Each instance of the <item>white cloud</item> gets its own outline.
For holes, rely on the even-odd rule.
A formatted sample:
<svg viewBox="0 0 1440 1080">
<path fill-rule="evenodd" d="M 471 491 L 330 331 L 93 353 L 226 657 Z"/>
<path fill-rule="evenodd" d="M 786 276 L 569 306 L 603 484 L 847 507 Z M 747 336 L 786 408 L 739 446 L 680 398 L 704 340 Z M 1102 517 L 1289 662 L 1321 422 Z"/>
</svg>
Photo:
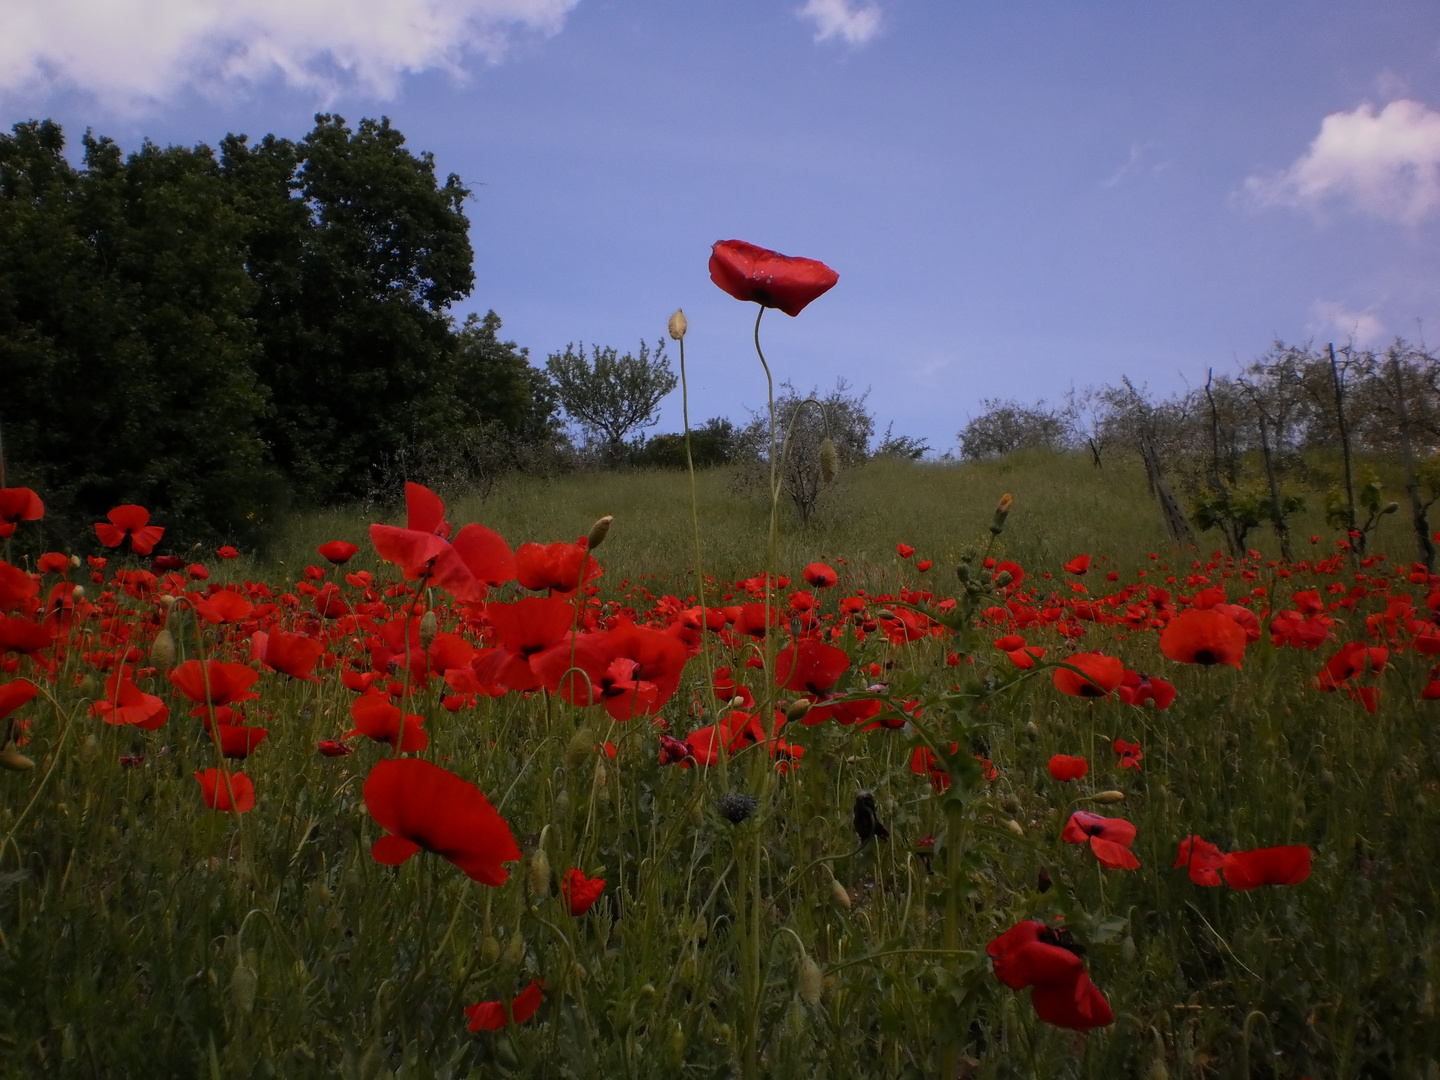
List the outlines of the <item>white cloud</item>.
<svg viewBox="0 0 1440 1080">
<path fill-rule="evenodd" d="M 579 0 L 0 0 L 0 98 L 77 88 L 122 111 L 171 98 L 187 86 L 209 91 L 279 78 L 293 87 L 329 92 L 348 86 L 378 97 L 393 96 L 403 75 L 437 68 L 458 73 L 467 56 L 499 61 L 517 32 L 554 34 Z"/>
<path fill-rule="evenodd" d="M 1385 325 L 1369 310 L 1355 312 L 1340 302 L 1321 300 L 1314 303 L 1315 322 L 1312 328 L 1327 336 L 1331 334 L 1362 347 L 1373 347 L 1383 343 L 1387 337 Z"/>
<path fill-rule="evenodd" d="M 1335 201 L 1374 217 L 1413 225 L 1440 208 L 1440 113 L 1414 100 L 1403 99 L 1390 102 L 1378 113 L 1368 104 L 1326 116 L 1307 153 L 1278 175 L 1249 177 L 1244 186 L 1259 205 L 1286 205 L 1316 211 Z"/>
<path fill-rule="evenodd" d="M 816 28 L 815 40 L 820 43 L 836 37 L 855 47 L 865 45 L 880 32 L 882 21 L 881 9 L 873 2 L 858 4 L 851 0 L 808 0 L 798 13 L 799 17 L 813 20 Z"/>
</svg>

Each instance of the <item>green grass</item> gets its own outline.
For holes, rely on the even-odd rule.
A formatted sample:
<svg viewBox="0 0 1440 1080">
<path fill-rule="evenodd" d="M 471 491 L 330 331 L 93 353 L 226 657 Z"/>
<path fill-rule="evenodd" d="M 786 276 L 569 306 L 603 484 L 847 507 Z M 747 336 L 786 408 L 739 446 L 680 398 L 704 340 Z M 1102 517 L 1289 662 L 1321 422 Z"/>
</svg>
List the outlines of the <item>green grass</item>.
<svg viewBox="0 0 1440 1080">
<path fill-rule="evenodd" d="M 0 1076 L 682 1077 L 932 1077 L 949 1061 L 965 1077 L 1434 1077 L 1440 1069 L 1434 995 L 1440 978 L 1440 724 L 1421 694 L 1430 662 L 1410 651 L 1392 656 L 1378 713 L 1310 684 L 1334 642 L 1315 653 L 1252 645 L 1243 670 L 1187 668 L 1160 657 L 1154 634 L 1091 625 L 1081 643 L 1175 682 L 1180 696 L 1169 712 L 1061 697 L 1047 675 L 1024 680 L 981 639 L 972 665 L 946 665 L 965 637 L 891 647 L 880 634 L 842 640 L 856 664 L 881 664 L 898 697 L 920 701 L 931 731 L 985 753 L 1000 771 L 993 783 L 971 776 L 943 800 L 908 767 L 915 740 L 902 731 L 788 727 L 807 752 L 796 774 L 779 778 L 756 747 L 715 770 L 660 768 L 651 726 L 511 694 L 455 715 L 440 707 L 437 683 L 410 702 L 432 734 L 428 757 L 477 784 L 503 812 L 527 856 L 543 841 L 554 873 L 575 865 L 608 881 L 597 909 L 576 919 L 520 865 L 503 888 L 484 888 L 430 853 L 386 869 L 368 855 L 378 831 L 359 795 L 368 768 L 390 751 L 366 742 L 348 759 L 319 758 L 314 743 L 348 729 L 349 690 L 262 675 L 257 712 L 271 736 L 243 766 L 258 792 L 255 810 L 237 817 L 204 809 L 192 772 L 215 763 L 209 740 L 161 675 L 142 684 L 171 701 L 170 723 L 151 735 L 88 718 L 102 675 L 72 652 L 47 699 L 27 706 L 34 771 L 0 774 L 0 978 Z M 794 575 L 812 559 L 848 559 L 846 588 L 959 590 L 955 561 L 983 544 L 999 493 L 1017 501 L 995 553 L 1022 563 L 1035 583 L 1080 551 L 1098 557 L 1086 583 L 1099 596 L 1111 567 L 1127 582 L 1189 573 L 1193 553 L 1171 553 L 1138 468 L 1117 464 L 1099 473 L 1077 457 L 1024 456 L 963 468 L 880 461 L 843 476 L 807 532 L 784 515 L 779 570 Z M 691 594 L 687 480 L 671 473 L 508 479 L 487 502 L 452 500 L 450 520 L 485 522 L 512 542 L 571 540 L 605 512 L 617 519 L 602 549 L 601 600 L 627 600 L 620 582 L 654 575 L 651 593 Z M 1115 1024 L 1083 1036 L 1039 1023 L 1027 998 L 1000 985 L 984 962 L 985 943 L 1021 918 L 1059 915 L 1085 946 L 1088 970 L 1115 1010 Z M 1200 888 L 1171 866 L 1178 840 L 1193 831 L 1227 849 L 1307 843 L 1315 871 L 1302 885 L 1245 892 Z M 767 508 L 716 471 L 699 478 L 706 570 L 727 581 L 762 571 Z M 244 575 L 290 587 L 320 541 L 342 537 L 369 547 L 357 516 L 333 513 L 293 522 L 270 565 L 211 565 L 217 580 Z M 1103 871 L 1087 849 L 1058 842 L 1068 812 L 1080 806 L 1134 821 L 1139 872 Z M 466 1032 L 463 1005 L 514 995 L 534 976 L 547 986 L 536 1018 L 498 1033 Z M 678 735 L 711 718 L 700 658 L 664 714 Z M 891 840 L 860 845 L 850 818 L 859 791 L 873 791 Z M 732 789 L 761 795 L 761 812 L 738 826 L 721 817 L 716 800 Z M 1086 754 L 1092 772 L 1077 784 L 1055 784 L 1045 769 L 1052 753 Z M 1361 637 L 1383 598 L 1366 598 L 1336 631 L 1336 643 Z M 1108 743 L 1119 736 L 1144 744 L 1144 770 L 1121 773 Z M 125 599 L 121 622 L 148 642 L 155 607 Z M 801 997 L 802 949 L 825 973 L 818 1004 Z M 1403 521 L 1382 524 L 1374 546 L 1409 559 Z M 1349 572 L 1274 580 L 1280 599 L 1320 581 L 1354 582 Z M 923 577 L 894 553 L 901 540 L 936 565 Z M 1084 800 L 1102 789 L 1123 789 L 1126 801 L 1108 808 Z M 195 651 L 194 625 L 171 616 L 182 650 Z M 1028 634 L 1059 657 L 1065 642 L 1049 629 Z M 757 692 L 761 674 L 719 649 Z M 145 768 L 120 770 L 116 758 L 141 749 Z M 1313 508 L 1295 533 L 1326 535 Z M 231 647 L 211 628 L 206 649 Z"/>
</svg>

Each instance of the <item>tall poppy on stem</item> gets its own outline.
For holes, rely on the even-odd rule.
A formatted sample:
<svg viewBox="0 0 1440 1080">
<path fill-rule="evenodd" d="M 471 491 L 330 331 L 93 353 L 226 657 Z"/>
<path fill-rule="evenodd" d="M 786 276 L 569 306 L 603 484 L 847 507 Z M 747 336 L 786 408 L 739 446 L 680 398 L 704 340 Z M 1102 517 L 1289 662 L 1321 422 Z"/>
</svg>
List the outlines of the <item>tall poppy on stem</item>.
<svg viewBox="0 0 1440 1080">
<path fill-rule="evenodd" d="M 1130 849 L 1136 835 L 1134 823 L 1118 818 L 1111 818 L 1085 811 L 1074 811 L 1068 821 L 1062 836 L 1064 842 L 1074 844 L 1088 844 L 1102 866 L 1113 869 L 1139 869 L 1140 862 Z"/>
<path fill-rule="evenodd" d="M 739 240 L 718 241 L 713 247 L 708 269 L 713 282 L 723 290 L 737 299 L 779 309 L 793 317 L 837 283 L 839 275 L 824 263 L 813 259 L 789 256 Z"/>
<path fill-rule="evenodd" d="M 112 548 L 121 546 L 128 536 L 132 550 L 136 555 L 149 555 L 163 536 L 164 528 L 147 524 L 151 515 L 146 508 L 133 504 L 126 504 L 113 508 L 107 515 L 107 522 L 98 523 L 94 526 L 99 539 L 104 546 Z"/>
</svg>

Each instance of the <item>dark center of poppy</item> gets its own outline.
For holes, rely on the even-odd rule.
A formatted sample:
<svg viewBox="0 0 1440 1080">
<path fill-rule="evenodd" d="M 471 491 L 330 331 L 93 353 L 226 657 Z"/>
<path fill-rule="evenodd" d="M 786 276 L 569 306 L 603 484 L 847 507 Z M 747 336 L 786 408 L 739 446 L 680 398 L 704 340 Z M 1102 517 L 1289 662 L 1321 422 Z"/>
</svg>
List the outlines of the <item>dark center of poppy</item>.
<svg viewBox="0 0 1440 1080">
<path fill-rule="evenodd" d="M 1062 929 L 1057 930 L 1047 926 L 1039 932 L 1038 938 L 1041 942 L 1067 950 L 1079 957 L 1084 957 L 1085 951 L 1084 947 L 1079 944 L 1068 930 Z"/>
<path fill-rule="evenodd" d="M 1219 658 L 1215 652 L 1207 648 L 1203 648 L 1196 651 L 1193 658 L 1194 663 L 1206 665 L 1212 665 L 1219 662 Z"/>
</svg>

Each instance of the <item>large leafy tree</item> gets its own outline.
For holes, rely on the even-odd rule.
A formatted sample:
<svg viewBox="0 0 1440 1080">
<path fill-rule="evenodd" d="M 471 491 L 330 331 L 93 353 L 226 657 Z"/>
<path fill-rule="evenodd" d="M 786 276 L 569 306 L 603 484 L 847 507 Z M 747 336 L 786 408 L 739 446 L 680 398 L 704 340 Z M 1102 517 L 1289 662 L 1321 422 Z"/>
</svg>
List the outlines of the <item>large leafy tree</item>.
<svg viewBox="0 0 1440 1080">
<path fill-rule="evenodd" d="M 678 379 L 669 366 L 662 338 L 653 352 L 643 340 L 637 354 L 619 354 L 615 348 L 595 346 L 587 357 L 585 346 L 568 345 L 564 353 L 550 354 L 546 366 L 566 414 L 585 431 L 613 463 L 623 456 L 626 437 L 656 423 L 659 402 L 676 387 Z"/>
<path fill-rule="evenodd" d="M 85 135 L 83 170 L 67 162 L 62 129 L 49 121 L 22 123 L 0 138 L 0 369 L 4 374 L 0 413 L 8 469 L 5 482 L 36 487 L 46 498 L 48 539 L 78 539 L 89 522 L 120 501 L 137 501 L 156 509 L 174 541 L 201 534 L 245 540 L 257 536 L 275 502 L 275 484 L 257 428 L 269 405 L 253 368 L 262 353 L 250 319 L 258 294 L 242 259 L 246 223 L 230 204 L 218 165 L 210 149 L 144 146 L 126 160 L 111 141 Z"/>
<path fill-rule="evenodd" d="M 458 380 L 468 364 L 457 345 L 446 310 L 473 287 L 472 253 L 463 203 L 469 193 L 455 174 L 439 183 L 431 154 L 412 154 L 388 120 L 364 120 L 352 131 L 339 116 L 320 115 L 314 129 L 299 143 L 269 136 L 252 146 L 243 135 L 224 139 L 221 160 L 233 204 L 246 220 L 247 265 L 259 294 L 253 313 L 262 351 L 256 368 L 275 405 L 263 428 L 277 460 L 305 499 L 326 499 L 363 493 L 377 463 L 422 440 L 449 438 L 459 417 L 452 404 L 465 390 Z"/>
</svg>

